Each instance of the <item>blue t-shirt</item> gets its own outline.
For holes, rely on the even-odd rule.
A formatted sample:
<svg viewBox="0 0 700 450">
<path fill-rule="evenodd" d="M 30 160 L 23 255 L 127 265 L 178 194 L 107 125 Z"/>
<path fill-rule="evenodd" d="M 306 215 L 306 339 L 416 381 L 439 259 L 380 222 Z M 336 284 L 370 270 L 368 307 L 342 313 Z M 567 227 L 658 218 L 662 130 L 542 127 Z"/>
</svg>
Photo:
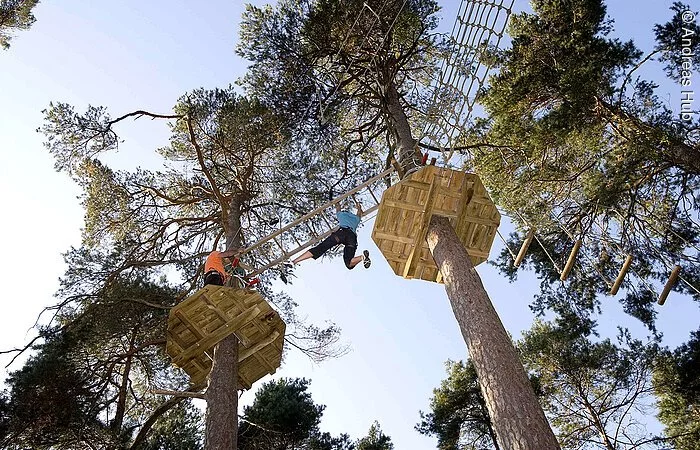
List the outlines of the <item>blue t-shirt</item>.
<svg viewBox="0 0 700 450">
<path fill-rule="evenodd" d="M 357 228 L 360 222 L 360 218 L 357 215 L 347 211 L 341 211 L 336 214 L 340 227 L 350 228 L 354 232 L 356 233 Z"/>
</svg>

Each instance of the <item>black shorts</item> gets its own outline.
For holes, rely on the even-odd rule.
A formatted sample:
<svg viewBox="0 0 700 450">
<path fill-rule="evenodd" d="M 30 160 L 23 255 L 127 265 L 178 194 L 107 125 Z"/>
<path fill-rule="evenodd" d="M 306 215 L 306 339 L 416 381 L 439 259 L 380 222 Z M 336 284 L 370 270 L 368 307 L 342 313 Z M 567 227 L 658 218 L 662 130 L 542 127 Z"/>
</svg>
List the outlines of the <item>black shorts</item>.
<svg viewBox="0 0 700 450">
<path fill-rule="evenodd" d="M 309 249 L 314 259 L 317 259 L 330 249 L 338 245 L 343 244 L 344 248 L 343 256 L 345 264 L 348 269 L 352 269 L 351 265 L 351 261 L 355 255 L 357 248 L 357 235 L 350 228 L 340 228 L 333 232 L 330 236 L 313 248 Z"/>
<path fill-rule="evenodd" d="M 222 275 L 217 271 L 208 271 L 204 276 L 204 286 L 209 285 L 214 285 L 223 286 L 224 282 Z"/>
</svg>

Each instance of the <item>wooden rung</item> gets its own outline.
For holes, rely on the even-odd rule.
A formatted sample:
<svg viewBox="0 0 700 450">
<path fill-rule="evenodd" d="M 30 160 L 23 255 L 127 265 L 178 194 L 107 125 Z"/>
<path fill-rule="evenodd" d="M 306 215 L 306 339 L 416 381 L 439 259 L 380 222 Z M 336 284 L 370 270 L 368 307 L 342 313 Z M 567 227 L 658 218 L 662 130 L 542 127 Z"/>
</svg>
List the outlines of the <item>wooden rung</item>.
<svg viewBox="0 0 700 450">
<path fill-rule="evenodd" d="M 301 243 L 293 232 L 290 231 L 290 234 L 297 245 L 301 246 L 302 245 Z"/>
<path fill-rule="evenodd" d="M 610 291 L 610 295 L 616 295 L 618 291 L 631 264 L 633 258 L 630 253 L 626 258 L 618 275 Z"/>
<path fill-rule="evenodd" d="M 535 234 L 535 229 L 531 228 L 528 232 L 518 254 L 515 259 L 513 263 L 514 267 L 519 267 L 526 254 L 533 239 Z"/>
<path fill-rule="evenodd" d="M 315 236 L 317 233 L 313 226 L 313 224 L 309 221 L 308 221 L 304 223 L 309 231 L 311 232 L 311 235 Z"/>
<path fill-rule="evenodd" d="M 569 274 L 573 267 L 578 252 L 582 244 L 582 240 L 578 239 L 575 243 L 573 248 L 570 254 L 566 264 L 561 274 L 560 279 L 561 281 L 565 281 L 568 277 Z"/>
<path fill-rule="evenodd" d="M 320 216 L 329 228 L 334 228 L 333 226 L 328 219 L 325 214 L 320 214 Z"/>
<path fill-rule="evenodd" d="M 677 282 L 681 268 L 679 265 L 676 265 L 672 271 L 668 280 L 662 292 L 659 297 L 658 302 L 659 305 L 663 305 L 665 302 L 671 290 Z"/>
</svg>

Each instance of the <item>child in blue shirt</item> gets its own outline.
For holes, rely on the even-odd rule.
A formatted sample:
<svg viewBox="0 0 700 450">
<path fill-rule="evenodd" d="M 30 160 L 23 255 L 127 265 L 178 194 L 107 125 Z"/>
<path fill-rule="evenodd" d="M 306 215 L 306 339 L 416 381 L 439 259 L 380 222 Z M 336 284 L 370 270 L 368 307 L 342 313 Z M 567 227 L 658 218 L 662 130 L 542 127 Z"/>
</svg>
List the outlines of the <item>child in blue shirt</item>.
<svg viewBox="0 0 700 450">
<path fill-rule="evenodd" d="M 344 249 L 343 256 L 345 264 L 348 269 L 352 269 L 362 261 L 365 268 L 369 268 L 371 264 L 368 250 L 364 250 L 362 255 L 355 256 L 357 248 L 357 236 L 356 231 L 359 224 L 362 211 L 360 203 L 355 201 L 357 209 L 356 214 L 341 209 L 340 205 L 336 203 L 336 216 L 339 224 L 339 228 L 333 232 L 330 236 L 316 246 L 310 249 L 292 261 L 295 264 L 310 258 L 317 259 L 326 252 L 337 245 L 344 244 Z"/>
</svg>

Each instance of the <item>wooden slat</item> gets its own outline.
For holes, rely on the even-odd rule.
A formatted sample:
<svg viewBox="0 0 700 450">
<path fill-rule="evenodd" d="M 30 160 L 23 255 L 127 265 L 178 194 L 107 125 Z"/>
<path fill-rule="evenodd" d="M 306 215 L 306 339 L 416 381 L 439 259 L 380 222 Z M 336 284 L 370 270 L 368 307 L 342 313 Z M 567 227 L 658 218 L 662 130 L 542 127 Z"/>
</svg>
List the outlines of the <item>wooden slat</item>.
<svg viewBox="0 0 700 450">
<path fill-rule="evenodd" d="M 383 205 L 389 207 L 393 207 L 408 211 L 423 212 L 423 206 L 415 204 L 408 203 L 404 201 L 389 200 L 385 200 Z M 446 209 L 435 208 L 433 212 L 434 214 L 450 218 L 455 218 L 459 216 L 455 211 Z"/>
<path fill-rule="evenodd" d="M 422 214 L 421 222 L 419 222 L 419 227 L 416 233 L 412 244 L 413 246 L 405 263 L 403 275 L 405 278 L 415 270 L 414 260 L 416 260 L 416 253 L 420 253 L 426 238 L 436 199 L 442 179 L 438 177 L 434 177 L 430 186 Z"/>
<path fill-rule="evenodd" d="M 384 239 L 396 242 L 407 244 L 411 244 L 415 241 L 413 238 L 400 236 L 393 234 L 378 232 L 374 234 L 376 239 Z"/>
<path fill-rule="evenodd" d="M 274 329 L 271 334 L 259 341 L 249 348 L 239 352 L 238 361 L 241 362 L 245 360 L 258 351 L 270 344 L 280 336 L 280 332 Z"/>
<path fill-rule="evenodd" d="M 194 323 L 181 311 L 176 311 L 175 314 L 176 316 L 192 333 L 194 335 L 199 339 L 203 338 L 204 336 L 195 323 Z"/>
<path fill-rule="evenodd" d="M 222 322 L 226 323 L 228 319 L 227 315 L 212 302 L 206 295 L 202 295 L 200 298 L 209 306 L 209 310 L 217 315 Z"/>
<path fill-rule="evenodd" d="M 174 357 L 173 362 L 178 365 L 180 361 L 191 359 L 194 355 L 201 354 L 203 350 L 208 348 L 214 345 L 233 333 L 245 323 L 258 316 L 261 312 L 259 306 L 252 306 L 238 315 L 229 322 L 226 323 L 215 332 L 198 340 L 194 345 L 186 349 L 175 358 Z M 238 336 L 240 341 L 245 345 L 246 340 L 249 344 L 249 339 L 243 336 Z"/>
<path fill-rule="evenodd" d="M 172 313 L 168 323 L 166 350 L 175 364 L 183 368 L 191 378 L 193 386 L 204 382 L 211 368 L 211 359 L 209 355 L 219 341 L 229 334 L 232 327 L 240 342 L 239 349 L 239 378 L 245 382 L 244 387 L 268 373 L 273 373 L 281 360 L 283 339 L 285 326 L 279 317 L 262 298 L 258 292 L 214 286 L 206 286 L 180 304 L 180 308 Z M 190 323 L 195 330 L 194 334 L 188 327 L 185 323 Z M 221 311 L 226 319 L 226 323 L 222 322 Z M 260 352 L 260 359 L 251 356 Z M 184 334 L 175 340 L 178 332 Z M 182 341 L 183 346 L 178 345 L 177 341 Z"/>
</svg>

